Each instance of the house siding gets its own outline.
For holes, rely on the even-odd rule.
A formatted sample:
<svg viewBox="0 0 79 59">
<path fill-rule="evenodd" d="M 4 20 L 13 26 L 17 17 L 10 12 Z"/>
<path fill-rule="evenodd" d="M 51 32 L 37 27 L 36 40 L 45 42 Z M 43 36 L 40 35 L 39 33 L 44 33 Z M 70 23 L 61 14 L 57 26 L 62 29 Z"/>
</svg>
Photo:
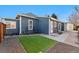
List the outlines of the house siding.
<svg viewBox="0 0 79 59">
<path fill-rule="evenodd" d="M 5 20 L 6 21 L 15 21 L 16 23 L 16 29 L 6 29 L 6 35 L 8 35 L 19 34 L 19 20 L 7 20 L 9 19 Z"/>
<path fill-rule="evenodd" d="M 27 18 L 29 17 L 23 17 L 24 16 L 22 16 L 21 20 L 22 18 L 21 22 L 22 26 L 21 24 L 21 31 L 22 33 L 20 34 L 30 34 L 38 32 L 37 31 L 37 19 Z M 28 30 L 28 20 L 33 20 L 33 30 Z"/>
<path fill-rule="evenodd" d="M 41 17 L 38 19 L 38 33 L 49 34 L 49 18 L 45 18 Z"/>
</svg>

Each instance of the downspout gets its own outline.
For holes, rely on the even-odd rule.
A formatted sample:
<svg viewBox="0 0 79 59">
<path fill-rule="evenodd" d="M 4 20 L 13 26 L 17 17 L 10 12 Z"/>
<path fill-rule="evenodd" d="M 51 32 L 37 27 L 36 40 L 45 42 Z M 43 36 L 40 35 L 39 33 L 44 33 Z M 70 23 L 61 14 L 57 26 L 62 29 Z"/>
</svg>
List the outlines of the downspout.
<svg viewBox="0 0 79 59">
<path fill-rule="evenodd" d="M 49 20 L 49 36 L 50 34 L 50 18 Z"/>
<path fill-rule="evenodd" d="M 22 19 L 20 15 L 20 27 L 19 26 L 20 30 L 19 34 L 23 34 L 21 32 L 22 29 L 21 28 L 22 27 L 21 23 L 21 19 Z"/>
</svg>

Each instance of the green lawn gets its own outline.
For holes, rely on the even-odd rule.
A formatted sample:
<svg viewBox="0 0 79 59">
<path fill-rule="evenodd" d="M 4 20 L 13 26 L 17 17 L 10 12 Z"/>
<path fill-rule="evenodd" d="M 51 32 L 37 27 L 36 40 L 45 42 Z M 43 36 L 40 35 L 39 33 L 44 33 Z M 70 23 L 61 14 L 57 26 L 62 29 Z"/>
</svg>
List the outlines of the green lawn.
<svg viewBox="0 0 79 59">
<path fill-rule="evenodd" d="M 42 36 L 34 35 L 36 36 L 22 36 L 18 37 L 21 43 L 27 52 L 32 53 L 36 53 L 41 51 L 41 52 L 45 51 L 49 48 L 55 46 L 56 42 L 57 41 L 52 40 Z"/>
</svg>

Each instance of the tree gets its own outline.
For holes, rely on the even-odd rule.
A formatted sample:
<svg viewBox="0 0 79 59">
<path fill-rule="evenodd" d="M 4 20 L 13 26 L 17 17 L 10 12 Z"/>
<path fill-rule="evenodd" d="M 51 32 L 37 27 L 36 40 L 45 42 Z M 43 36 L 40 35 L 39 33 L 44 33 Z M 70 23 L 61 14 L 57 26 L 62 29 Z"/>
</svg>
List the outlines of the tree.
<svg viewBox="0 0 79 59">
<path fill-rule="evenodd" d="M 51 16 L 52 17 L 56 19 L 58 19 L 57 15 L 53 13 Z"/>
<path fill-rule="evenodd" d="M 74 13 L 71 14 L 69 18 L 69 21 L 73 24 L 75 25 L 73 26 L 79 26 L 79 8 L 76 6 L 74 9 Z"/>
<path fill-rule="evenodd" d="M 78 30 L 78 40 L 77 44 L 79 44 L 79 8 L 76 6 L 74 9 L 74 13 L 72 14 L 71 15 L 69 19 L 70 22 L 74 24 L 74 29 L 77 30 Z"/>
</svg>

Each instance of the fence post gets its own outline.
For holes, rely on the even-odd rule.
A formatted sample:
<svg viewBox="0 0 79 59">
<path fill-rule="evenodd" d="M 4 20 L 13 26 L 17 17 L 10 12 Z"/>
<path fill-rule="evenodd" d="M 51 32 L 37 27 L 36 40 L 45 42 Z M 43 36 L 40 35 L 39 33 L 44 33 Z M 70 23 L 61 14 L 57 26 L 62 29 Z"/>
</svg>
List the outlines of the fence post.
<svg viewBox="0 0 79 59">
<path fill-rule="evenodd" d="M 79 27 L 78 29 L 78 43 L 79 41 Z"/>
<path fill-rule="evenodd" d="M 6 30 L 6 28 L 5 24 L 1 23 L 0 24 L 0 43 L 3 41 Z"/>
</svg>

